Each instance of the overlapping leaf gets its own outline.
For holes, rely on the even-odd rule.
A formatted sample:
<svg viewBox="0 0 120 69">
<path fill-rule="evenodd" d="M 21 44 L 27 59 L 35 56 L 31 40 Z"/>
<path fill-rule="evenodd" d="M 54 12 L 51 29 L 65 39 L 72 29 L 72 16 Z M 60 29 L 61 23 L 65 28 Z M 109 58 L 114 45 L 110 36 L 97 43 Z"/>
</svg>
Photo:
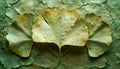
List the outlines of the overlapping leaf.
<svg viewBox="0 0 120 69">
<path fill-rule="evenodd" d="M 33 43 L 32 40 L 31 36 L 32 32 L 31 33 L 32 27 L 33 18 L 32 14 L 26 14 L 28 13 L 21 15 L 18 17 L 17 18 L 15 22 L 11 25 L 9 26 L 8 31 L 8 35 L 6 36 L 8 41 L 9 41 L 9 46 L 12 51 L 19 55 L 23 57 L 28 57 L 30 53 L 32 46 Z"/>
<path fill-rule="evenodd" d="M 81 10 L 78 5 L 79 5 L 83 2 L 84 4 L 89 3 L 102 3 L 105 1 L 103 0 L 97 0 L 99 1 L 89 0 L 79 1 L 76 3 L 74 3 L 78 0 L 71 0 L 67 2 L 65 1 L 67 0 L 61 0 L 64 2 L 62 3 L 63 2 L 58 2 L 53 0 L 49 1 L 45 0 L 41 1 L 42 0 L 37 1 L 39 0 L 33 1 L 34 0 L 29 0 L 23 1 L 25 0 L 19 0 L 21 1 L 17 3 L 12 6 L 18 13 L 22 14 L 26 12 L 28 13 L 31 12 L 35 14 L 36 14 L 36 13 L 41 15 L 41 12 L 45 11 L 42 9 L 46 9 L 46 8 L 48 5 L 51 9 L 51 6 L 57 6 L 61 7 L 62 5 L 60 4 L 64 4 L 64 7 L 67 6 L 67 8 L 77 8 L 76 10 L 82 11 Z M 59 65 L 55 68 L 58 69 L 63 69 L 67 67 L 68 68 L 75 68 L 74 65 L 77 67 L 82 68 L 87 67 L 87 65 L 86 66 L 82 65 L 82 63 L 84 61 L 81 61 L 82 59 L 86 61 L 86 63 L 84 64 L 88 64 L 88 69 L 92 67 L 101 68 L 103 68 L 105 65 L 106 61 L 103 57 L 103 59 L 99 57 L 97 58 L 100 60 L 93 62 L 94 60 L 88 59 L 90 60 L 87 60 L 88 56 L 87 56 L 83 53 L 81 56 L 81 52 L 83 51 L 82 47 L 81 49 L 75 49 L 75 50 L 71 52 L 71 50 L 65 54 L 64 55 L 66 56 L 62 56 L 63 60 L 61 61 L 64 63 L 57 64 Z M 52 62 L 52 58 L 48 58 L 51 57 L 55 57 L 53 56 L 48 52 L 52 52 L 50 51 L 45 51 L 48 50 L 47 47 L 51 48 L 48 46 L 44 48 L 46 48 L 43 55 L 42 51 L 43 52 L 42 48 L 43 49 L 39 43 L 37 45 L 39 46 L 41 51 L 39 51 L 32 53 L 33 54 L 39 53 L 40 52 L 41 55 L 36 56 L 35 61 L 36 62 L 33 62 L 35 65 L 26 66 L 20 69 L 28 68 L 32 68 L 31 69 L 38 67 L 36 66 L 40 66 L 48 68 L 53 65 L 54 66 L 55 66 L 54 64 L 58 62 L 56 61 L 54 61 L 55 63 Z M 104 52 L 109 48 L 103 40 L 103 43 L 100 42 L 95 40 L 96 41 L 90 41 L 92 40 L 88 41 L 87 45 L 91 45 L 91 46 L 95 51 L 92 50 L 93 54 L 97 54 L 95 53 L 101 51 L 102 53 L 96 56 L 96 57 L 103 54 L 103 52 Z M 114 52 L 116 52 L 116 55 L 120 55 L 118 54 L 119 52 L 119 48 L 117 51 L 114 47 Z M 91 10 L 94 10 L 95 8 L 87 7 L 86 9 L 90 9 L 91 8 Z M 13 67 L 10 63 L 11 66 L 12 67 L 10 68 L 18 66 L 14 64 L 13 63 Z M 73 58 L 76 58 L 77 56 L 78 60 L 77 62 L 75 59 L 71 59 Z M 106 26 L 107 26 L 105 22 L 103 20 L 103 24 Z M 84 15 L 84 12 L 79 12 L 83 15 Z M 40 16 L 43 18 L 44 21 L 46 19 L 42 16 Z M 101 10 L 99 9 L 101 8 L 97 8 L 97 11 Z M 9 64 L 7 64 L 6 67 L 9 67 Z M 115 65 L 112 65 L 113 68 L 115 68 Z M 119 65 L 116 65 L 117 68 L 119 68 Z M 97 33 L 93 32 L 94 35 L 97 35 L 95 34 Z M 8 61 L 8 63 L 9 63 L 13 61 Z M 32 8 L 30 8 L 28 7 L 32 6 Z M 36 12 L 33 12 L 33 8 L 34 10 Z M 38 23 L 39 21 L 39 16 L 38 18 Z M 99 32 L 102 30 L 100 29 L 98 32 Z M 41 60 L 38 58 L 42 58 L 42 60 Z M 88 28 L 89 32 L 91 31 Z M 32 5 L 30 5 L 31 3 L 32 1 Z M 95 20 L 93 17 L 93 21 Z M 71 46 L 67 46 L 68 48 Z M 109 57 L 106 59 L 109 59 L 110 55 Z M 22 65 L 20 64 L 18 63 L 18 65 Z M 51 51 L 54 53 L 56 52 Z M 52 3 L 53 1 L 54 3 L 54 4 Z M 120 25 L 116 26 L 119 27 L 119 26 Z M 2 59 L 4 57 L 3 55 Z M 6 59 L 5 57 L 4 61 Z M 44 64 L 41 63 L 44 62 Z M 94 5 L 97 6 L 99 5 Z M 15 17 L 10 17 L 13 18 Z M 103 38 L 105 37 L 100 37 Z M 42 43 L 44 42 L 39 42 Z M 73 54 L 76 53 L 75 55 Z M 20 61 L 15 61 L 18 62 Z M 10 0 L 12 1 L 14 0 Z M 112 0 L 108 0 L 110 1 Z M 97 37 L 99 37 L 98 35 Z M 35 50 L 37 50 L 36 48 Z M 34 56 L 36 55 L 32 55 Z M 9 57 L 8 55 L 7 57 Z M 55 60 L 57 60 L 56 58 Z M 96 60 L 98 59 L 94 59 Z M 117 60 L 119 60 L 118 58 Z M 111 63 L 110 61 L 109 63 Z M 81 65 L 79 65 L 80 63 Z M 108 64 L 107 66 L 109 66 Z M 42 69 L 44 69 L 43 67 Z M 57 5 L 58 4 L 60 5 Z M 92 47 L 93 46 L 95 47 Z M 75 53 L 72 53 L 73 52 Z M 92 62 L 89 62 L 90 61 Z"/>
<path fill-rule="evenodd" d="M 70 10 L 62 9 L 55 8 L 51 9 L 47 11 L 45 11 L 43 15 L 38 17 L 38 19 L 33 27 L 32 31 L 33 33 L 32 38 L 33 36 L 33 41 L 35 42 L 54 43 L 60 47 L 58 48 L 60 48 L 65 45 L 80 46 L 85 46 L 86 42 L 88 39 L 88 33 L 87 26 L 85 24 L 84 20 L 81 18 L 80 17 L 78 13 L 77 14 L 74 10 Z"/>
<path fill-rule="evenodd" d="M 109 47 L 112 41 L 111 33 L 110 28 L 105 22 L 103 22 L 100 16 L 96 16 L 95 14 L 91 13 L 92 14 L 88 14 L 86 17 L 86 21 L 88 22 L 89 35 L 89 39 L 87 45 L 88 51 L 90 56 L 95 57 L 97 57 L 101 55 L 108 50 Z"/>
<path fill-rule="evenodd" d="M 49 10 L 48 10 L 43 13 L 43 15 L 38 17 L 32 29 L 32 23 L 30 20 L 32 17 L 31 16 L 30 14 L 24 14 L 18 17 L 16 21 L 10 27 L 8 31 L 7 39 L 8 39 L 10 46 L 11 50 L 23 57 L 27 57 L 29 56 L 32 45 L 32 41 L 31 36 L 32 36 L 34 42 L 45 43 L 55 43 L 61 50 L 61 47 L 66 45 L 77 46 L 85 46 L 86 42 L 88 43 L 87 44 L 89 55 L 93 57 L 98 57 L 98 56 L 103 54 L 104 52 L 108 50 L 109 47 L 111 42 L 112 42 L 111 34 L 109 26 L 104 22 L 102 20 L 100 16 L 96 16 L 95 14 L 89 14 L 86 16 L 87 26 L 84 20 L 80 17 L 78 13 L 73 10 L 69 10 L 63 9 L 54 8 Z M 89 41 L 87 42 L 88 38 L 88 32 L 89 34 Z M 31 29 L 32 31 L 33 34 L 31 34 Z M 16 34 L 12 34 L 15 32 L 16 32 Z M 22 44 L 20 47 L 19 45 L 22 43 Z M 31 17 L 31 18 L 27 18 L 30 17 Z M 22 37 L 17 37 L 20 36 Z M 88 30 L 89 28 L 89 32 Z"/>
</svg>

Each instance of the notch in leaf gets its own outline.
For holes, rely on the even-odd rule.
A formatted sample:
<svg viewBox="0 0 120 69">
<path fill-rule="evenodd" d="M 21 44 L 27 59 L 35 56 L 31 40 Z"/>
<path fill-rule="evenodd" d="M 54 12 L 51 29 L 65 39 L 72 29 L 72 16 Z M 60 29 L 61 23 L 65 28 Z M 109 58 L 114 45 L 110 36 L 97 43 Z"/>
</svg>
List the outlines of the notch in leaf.
<svg viewBox="0 0 120 69">
<path fill-rule="evenodd" d="M 45 11 L 42 16 L 39 16 L 33 27 L 32 31 L 33 33 L 32 37 L 34 42 L 52 43 L 56 43 L 54 44 L 58 45 L 59 49 L 63 46 L 65 45 L 78 46 L 85 46 L 86 43 L 88 39 L 88 30 L 84 20 L 83 20 L 75 10 L 70 10 L 64 9 L 52 8 L 52 9 Z"/>
<path fill-rule="evenodd" d="M 33 18 L 33 15 L 28 13 L 25 13 L 17 17 L 15 22 L 8 27 L 8 35 L 6 37 L 9 42 L 9 48 L 14 52 L 20 56 L 23 57 L 27 57 L 31 54 L 30 53 L 32 46 L 33 42 L 31 36 L 32 34 L 31 29 L 32 31 L 32 26 L 33 20 L 32 22 Z"/>
<path fill-rule="evenodd" d="M 101 55 L 108 50 L 110 45 L 112 41 L 112 38 L 110 29 L 111 28 L 107 25 L 108 24 L 103 21 L 102 20 L 101 16 L 97 16 L 96 14 L 92 13 L 91 14 L 87 14 L 86 16 L 87 26 L 88 24 L 89 39 L 87 43 L 88 52 L 91 57 L 97 57 Z"/>
</svg>

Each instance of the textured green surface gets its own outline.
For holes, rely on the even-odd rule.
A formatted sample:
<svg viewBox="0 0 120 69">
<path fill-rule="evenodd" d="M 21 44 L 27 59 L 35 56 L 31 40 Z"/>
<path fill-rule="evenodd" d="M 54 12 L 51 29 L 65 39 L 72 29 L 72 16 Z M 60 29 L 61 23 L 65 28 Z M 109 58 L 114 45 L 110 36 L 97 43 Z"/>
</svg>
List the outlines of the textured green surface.
<svg viewBox="0 0 120 69">
<path fill-rule="evenodd" d="M 120 4 L 120 0 L 0 0 L 0 69 L 5 69 L 3 68 L 9 69 L 13 68 L 20 69 L 119 69 L 120 67 L 120 24 Z M 35 17 L 36 17 L 42 14 L 45 9 L 49 8 L 51 7 L 58 7 L 62 8 L 64 7 L 71 8 L 77 10 L 82 17 L 85 18 L 85 15 L 89 13 L 94 13 L 101 16 L 106 23 L 111 27 L 113 40 L 110 48 L 106 53 L 96 58 L 92 58 L 88 56 L 87 48 L 85 47 L 82 48 L 78 47 L 64 47 L 62 50 L 62 57 L 63 55 L 62 61 L 63 62 L 59 61 L 58 49 L 55 45 L 51 44 L 49 45 L 53 45 L 48 48 L 49 44 L 43 44 L 45 45 L 40 47 L 36 46 L 39 44 L 33 44 L 35 45 L 32 49 L 32 51 L 29 58 L 22 58 L 17 55 L 11 51 L 8 47 L 8 42 L 6 41 L 6 37 L 8 25 L 14 22 L 16 17 L 17 16 L 24 13 L 33 13 Z"/>
</svg>

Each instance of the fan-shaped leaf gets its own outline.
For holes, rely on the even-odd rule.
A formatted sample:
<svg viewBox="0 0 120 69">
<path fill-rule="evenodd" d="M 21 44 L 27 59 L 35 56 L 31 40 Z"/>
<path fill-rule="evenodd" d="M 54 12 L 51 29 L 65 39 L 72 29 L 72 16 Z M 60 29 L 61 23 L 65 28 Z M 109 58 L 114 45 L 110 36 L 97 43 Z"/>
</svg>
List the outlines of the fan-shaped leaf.
<svg viewBox="0 0 120 69">
<path fill-rule="evenodd" d="M 90 56 L 93 57 L 97 57 L 101 55 L 108 50 L 109 47 L 112 41 L 111 33 L 110 28 L 106 23 L 102 21 L 101 17 L 96 15 L 92 13 L 90 15 L 89 13 L 86 17 L 86 19 L 88 23 L 89 35 L 89 39 L 87 45 L 88 51 Z"/>
<path fill-rule="evenodd" d="M 41 42 L 54 43 L 60 47 L 58 48 L 60 48 L 65 45 L 80 46 L 85 46 L 86 42 L 88 39 L 88 33 L 87 26 L 86 26 L 84 21 L 79 15 L 76 11 L 72 10 L 68 10 L 64 9 L 52 8 L 54 9 L 51 9 L 47 11 L 45 11 L 43 15 L 38 17 L 37 21 L 36 22 L 33 27 L 32 31 L 33 33 L 32 37 L 34 42 Z"/>
<path fill-rule="evenodd" d="M 31 31 L 32 27 L 32 20 L 30 20 L 34 17 L 30 14 L 26 14 L 28 13 L 21 15 L 17 17 L 16 21 L 11 25 L 9 26 L 8 31 L 8 35 L 6 37 L 9 42 L 9 46 L 12 51 L 19 55 L 23 57 L 28 57 L 30 53 L 32 46 L 33 42 L 32 41 L 31 35 L 32 35 Z"/>
</svg>

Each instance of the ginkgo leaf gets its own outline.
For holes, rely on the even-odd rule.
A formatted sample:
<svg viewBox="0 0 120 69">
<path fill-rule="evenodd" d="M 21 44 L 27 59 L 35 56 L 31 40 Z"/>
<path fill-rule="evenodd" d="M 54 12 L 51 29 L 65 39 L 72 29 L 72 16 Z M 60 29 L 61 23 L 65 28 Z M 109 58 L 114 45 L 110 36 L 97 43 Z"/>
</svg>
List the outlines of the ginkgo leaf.
<svg viewBox="0 0 120 69">
<path fill-rule="evenodd" d="M 90 15 L 89 13 L 86 17 L 86 19 L 88 23 L 89 35 L 89 39 L 87 45 L 88 51 L 90 56 L 93 57 L 97 57 L 101 55 L 108 50 L 109 47 L 112 41 L 111 33 L 110 28 L 105 22 L 103 22 L 101 17 L 96 15 L 92 13 Z"/>
<path fill-rule="evenodd" d="M 31 31 L 32 27 L 32 19 L 33 21 L 32 17 L 33 18 L 32 14 L 24 13 L 26 14 L 23 14 L 17 17 L 16 21 L 14 23 L 8 27 L 8 35 L 6 37 L 9 42 L 9 46 L 12 51 L 19 55 L 23 57 L 28 57 L 30 53 L 32 46 L 33 42 L 32 41 L 31 35 L 32 35 Z"/>
<path fill-rule="evenodd" d="M 32 31 L 33 33 L 32 37 L 34 42 L 55 43 L 60 48 L 65 45 L 80 46 L 85 46 L 86 43 L 88 39 L 88 32 L 87 27 L 85 23 L 85 22 L 75 10 L 60 9 L 56 8 L 52 8 L 52 9 L 45 11 L 42 16 L 39 16 L 36 22 L 33 27 Z"/>
<path fill-rule="evenodd" d="M 120 15 L 119 11 L 120 9 L 120 0 L 0 0 L 0 69 L 47 69 L 119 69 L 120 67 L 120 39 Z M 6 36 L 8 25 L 13 23 L 18 15 L 20 15 L 24 13 L 31 13 L 36 17 L 37 17 L 41 15 L 45 13 L 43 13 L 46 9 L 50 9 L 54 7 L 61 8 L 65 8 L 64 10 L 68 9 L 72 9 L 78 12 L 83 19 L 88 22 L 85 23 L 91 24 L 89 23 L 93 23 L 93 26 L 89 25 L 88 25 L 89 39 L 86 44 L 87 47 L 73 47 L 73 45 L 69 45 L 62 47 L 61 52 L 61 57 L 59 55 L 58 51 L 58 46 L 55 45 L 56 48 L 51 48 L 51 42 L 50 45 L 45 46 L 46 44 L 50 44 L 47 42 L 43 43 L 34 43 L 30 56 L 28 58 L 24 58 L 17 55 L 10 50 L 9 49 L 8 43 L 6 41 Z M 111 44 L 106 40 L 106 35 L 102 33 L 104 35 L 100 35 L 98 34 L 105 30 L 108 25 L 110 26 L 112 34 L 113 39 Z M 96 15 L 90 16 L 89 15 L 87 19 L 84 19 L 85 15 L 90 13 L 94 13 Z M 97 55 L 100 56 L 96 58 L 90 57 L 89 57 L 88 53 L 90 53 L 95 56 Z M 23 46 L 24 40 L 22 44 L 18 43 L 19 47 L 20 45 L 22 45 L 23 48 L 24 46 Z M 63 59 L 59 62 L 59 57 Z M 41 16 L 43 19 L 47 19 L 46 18 Z M 35 45 L 36 44 L 39 46 L 37 48 Z M 33 19 L 31 17 L 30 21 L 35 19 Z M 96 31 L 97 29 L 97 33 L 92 31 Z M 23 36 L 21 35 L 20 37 L 24 37 L 24 34 Z M 19 35 L 19 30 L 17 32 Z M 88 50 L 88 52 L 86 48 L 90 49 Z M 63 48 L 65 48 L 64 52 L 63 49 Z M 70 39 L 73 38 L 72 36 Z M 16 47 L 17 49 L 20 47 L 17 48 L 17 45 Z M 105 53 L 103 52 L 108 51 Z M 76 20 L 79 21 L 79 19 Z M 94 24 L 97 23 L 97 25 Z M 103 25 L 103 26 L 101 25 L 102 23 Z M 47 27 L 45 26 L 44 26 L 45 28 Z M 100 25 L 101 27 L 101 28 L 99 27 Z M 98 15 L 100 16 L 95 16 Z M 104 39 L 105 37 L 105 40 L 102 39 Z M 102 56 L 99 55 L 101 54 Z M 25 46 L 26 47 L 27 47 L 26 45 Z M 29 60 L 30 58 L 30 62 Z"/>
<path fill-rule="evenodd" d="M 100 57 L 99 59 L 95 58 L 93 59 L 90 57 L 89 56 L 87 52 L 87 51 L 86 47 L 81 47 L 83 48 L 79 47 L 71 47 L 65 46 L 67 47 L 63 47 L 62 50 L 62 62 L 64 65 L 65 69 L 89 69 L 91 67 L 103 68 L 105 66 L 106 60 L 104 57 Z"/>
<path fill-rule="evenodd" d="M 46 68 L 54 69 L 54 66 L 55 68 L 57 64 L 58 66 L 59 60 L 59 51 L 58 47 L 54 44 L 44 43 L 34 43 L 34 47 L 33 47 L 31 55 L 33 58 L 34 59 L 33 64 L 38 65 L 36 66 L 40 66 Z"/>
<path fill-rule="evenodd" d="M 9 50 L 9 47 L 8 49 L 4 49 L 0 50 L 0 60 L 3 65 L 6 69 L 9 69 L 16 68 L 22 65 L 28 65 L 32 63 L 33 58 L 29 57 L 31 58 L 25 59 L 18 56 L 14 53 Z M 1 68 L 0 67 L 0 69 L 1 69 Z"/>
</svg>

